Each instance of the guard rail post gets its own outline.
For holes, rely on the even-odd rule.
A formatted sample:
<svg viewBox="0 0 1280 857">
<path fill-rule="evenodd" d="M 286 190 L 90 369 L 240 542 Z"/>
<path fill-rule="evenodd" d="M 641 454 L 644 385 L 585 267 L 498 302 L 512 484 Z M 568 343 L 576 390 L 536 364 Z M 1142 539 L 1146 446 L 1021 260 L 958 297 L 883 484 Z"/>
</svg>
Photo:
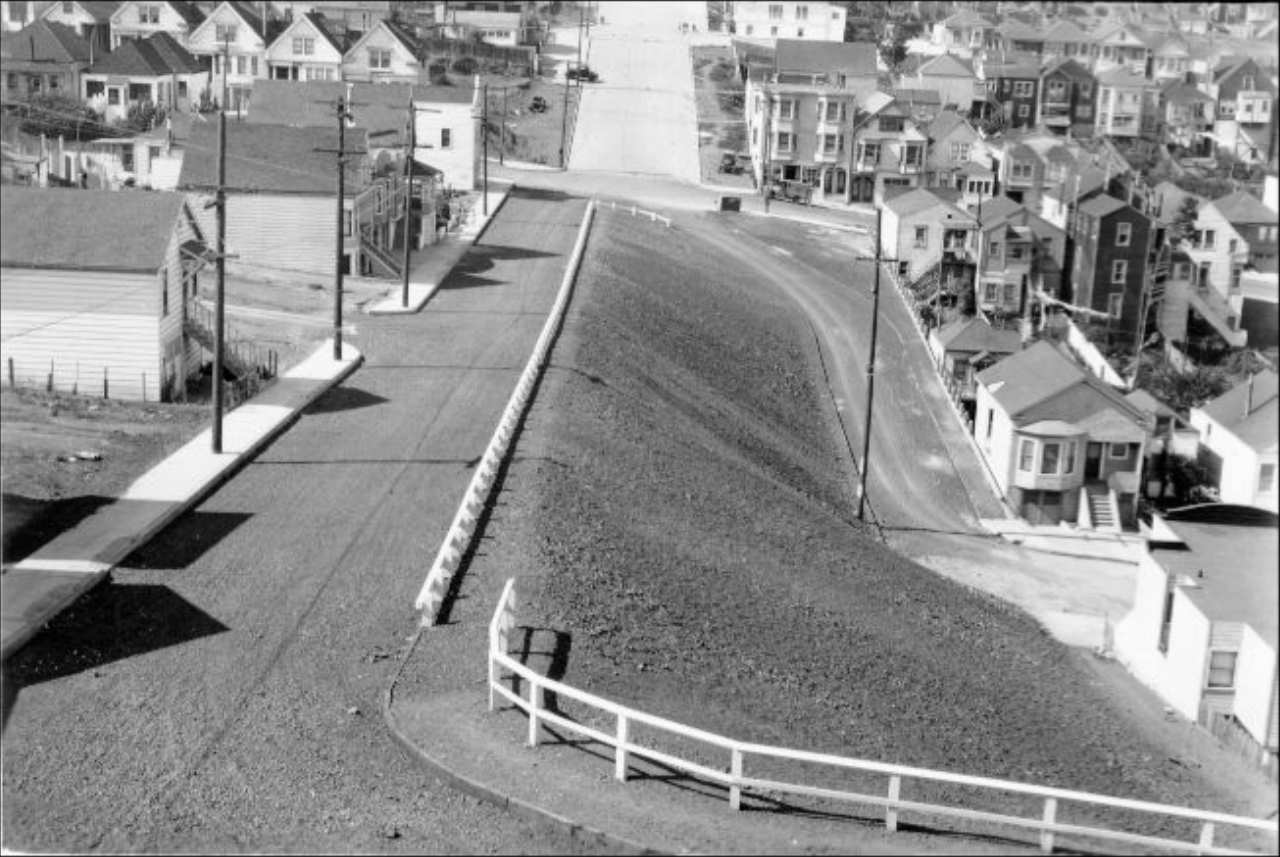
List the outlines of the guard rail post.
<svg viewBox="0 0 1280 857">
<path fill-rule="evenodd" d="M 735 747 L 731 751 L 730 773 L 731 777 L 729 802 L 731 810 L 736 811 L 740 810 L 741 796 L 741 787 L 740 783 L 743 767 L 743 754 L 741 749 Z"/>
<path fill-rule="evenodd" d="M 1043 821 L 1046 826 L 1041 829 L 1040 838 L 1040 850 L 1046 854 L 1052 854 L 1054 845 L 1054 832 L 1046 827 L 1055 824 L 1057 801 L 1053 796 L 1045 799 Z"/>
<path fill-rule="evenodd" d="M 887 830 L 892 833 L 897 831 L 898 823 L 898 812 L 896 803 L 899 799 L 900 794 L 901 778 L 899 775 L 892 775 L 889 781 L 888 798 L 891 803 L 886 808 L 886 817 L 885 821 Z"/>
<path fill-rule="evenodd" d="M 626 749 L 629 739 L 629 721 L 624 713 L 617 714 L 616 739 L 615 770 L 615 779 L 625 783 L 627 776 L 626 772 L 628 755 Z"/>
<path fill-rule="evenodd" d="M 539 727 L 538 712 L 541 707 L 541 688 L 536 680 L 529 680 L 530 692 L 528 731 L 527 744 L 531 747 L 539 746 L 538 731 Z"/>
</svg>

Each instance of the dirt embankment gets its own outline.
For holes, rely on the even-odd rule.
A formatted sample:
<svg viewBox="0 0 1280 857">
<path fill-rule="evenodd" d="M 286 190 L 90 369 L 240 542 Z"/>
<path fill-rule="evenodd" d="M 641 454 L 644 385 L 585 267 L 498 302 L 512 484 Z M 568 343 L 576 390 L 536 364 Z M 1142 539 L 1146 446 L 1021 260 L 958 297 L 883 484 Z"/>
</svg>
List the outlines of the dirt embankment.
<svg viewBox="0 0 1280 857">
<path fill-rule="evenodd" d="M 511 501 L 527 508 L 533 522 L 521 623 L 560 632 L 565 680 L 582 688 L 721 734 L 799 748 L 1185 805 L 1243 811 L 1198 773 L 1171 759 L 1177 749 L 1153 744 L 1100 689 L 1077 655 L 1052 639 L 1027 615 L 991 597 L 964 588 L 888 550 L 852 518 L 853 471 L 838 439 L 811 332 L 800 313 L 743 264 L 690 242 L 684 233 L 602 211 L 592 236 L 566 329 L 544 388 L 547 422 L 538 428 L 537 465 Z M 1145 830 L 1195 837 L 1190 826 L 1144 820 Z M 1037 805 L 1006 796 L 982 805 L 1038 813 Z M 912 786 L 912 797 L 956 797 L 946 789 Z M 1097 810 L 1088 818 L 1105 822 L 1111 814 Z"/>
</svg>

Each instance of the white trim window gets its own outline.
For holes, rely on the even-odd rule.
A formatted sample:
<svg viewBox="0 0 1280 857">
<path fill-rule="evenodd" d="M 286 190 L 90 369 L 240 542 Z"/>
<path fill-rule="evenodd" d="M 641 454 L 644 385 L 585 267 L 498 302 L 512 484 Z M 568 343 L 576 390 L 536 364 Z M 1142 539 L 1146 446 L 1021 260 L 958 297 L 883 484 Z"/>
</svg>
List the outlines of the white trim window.
<svg viewBox="0 0 1280 857">
<path fill-rule="evenodd" d="M 1024 438 L 1020 440 L 1019 459 L 1019 463 L 1018 467 L 1019 471 L 1028 473 L 1033 471 L 1035 453 L 1035 445 L 1033 441 L 1029 439 Z"/>
<path fill-rule="evenodd" d="M 1131 245 L 1132 231 L 1132 224 L 1127 222 L 1122 222 L 1117 224 L 1115 246 L 1120 247 L 1127 247 Z"/>
<path fill-rule="evenodd" d="M 837 101 L 826 101 L 825 106 L 824 122 L 837 123 L 844 120 L 844 106 L 843 102 Z"/>
<path fill-rule="evenodd" d="M 1031 97 L 1033 93 L 1033 82 L 1029 81 L 1015 81 L 1013 88 L 1014 97 L 1025 98 Z"/>
<path fill-rule="evenodd" d="M 927 248 L 928 244 L 928 227 L 917 225 L 914 231 L 914 248 Z"/>
<path fill-rule="evenodd" d="M 1045 441 L 1042 446 L 1041 457 L 1039 472 L 1044 475 L 1057 475 L 1061 457 L 1061 443 L 1054 441 Z"/>
<path fill-rule="evenodd" d="M 844 150 L 844 138 L 843 134 L 823 134 L 823 153 L 828 155 L 842 153 Z"/>
<path fill-rule="evenodd" d="M 238 26 L 235 24 L 215 24 L 215 41 L 219 43 L 228 42 L 235 42 L 237 38 Z"/>
<path fill-rule="evenodd" d="M 1124 284 L 1127 277 L 1127 272 L 1128 260 L 1114 260 L 1112 264 L 1111 279 L 1111 284 Z"/>
<path fill-rule="evenodd" d="M 1118 319 L 1122 317 L 1123 313 L 1123 293 L 1116 292 L 1108 295 L 1107 311 L 1109 316 L 1114 319 Z"/>
<path fill-rule="evenodd" d="M 367 50 L 368 60 L 368 66 L 372 69 L 390 69 L 391 65 L 391 52 L 389 49 L 371 48 Z"/>
<path fill-rule="evenodd" d="M 777 135 L 775 150 L 778 153 L 793 153 L 795 136 L 792 132 L 780 132 Z"/>
<path fill-rule="evenodd" d="M 1212 690 L 1229 690 L 1235 688 L 1235 678 L 1238 656 L 1238 652 L 1228 651 L 1210 651 L 1206 680 L 1206 688 Z"/>
<path fill-rule="evenodd" d="M 1259 470 L 1258 491 L 1259 494 L 1271 493 L 1276 489 L 1276 475 L 1277 465 L 1273 462 L 1261 463 Z"/>
<path fill-rule="evenodd" d="M 795 113 L 795 101 L 791 99 L 780 99 L 778 103 L 778 118 L 784 120 L 789 120 L 794 119 Z"/>
<path fill-rule="evenodd" d="M 1121 460 L 1128 457 L 1128 444 L 1113 442 L 1109 444 L 1109 450 L 1108 454 L 1110 459 L 1117 460 Z"/>
</svg>

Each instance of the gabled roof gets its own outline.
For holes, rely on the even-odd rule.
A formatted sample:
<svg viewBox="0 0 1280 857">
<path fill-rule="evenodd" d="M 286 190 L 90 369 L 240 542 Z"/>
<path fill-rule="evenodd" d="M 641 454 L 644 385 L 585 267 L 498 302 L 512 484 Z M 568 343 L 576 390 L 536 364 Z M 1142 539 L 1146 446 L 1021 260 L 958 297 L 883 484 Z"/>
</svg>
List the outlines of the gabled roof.
<svg viewBox="0 0 1280 857">
<path fill-rule="evenodd" d="M 417 39 L 409 29 L 398 23 L 387 19 L 382 19 L 347 48 L 344 56 L 351 56 L 362 47 L 370 37 L 381 29 L 389 33 L 400 45 L 407 52 L 416 60 L 421 61 L 425 52 L 424 47 Z"/>
<path fill-rule="evenodd" d="M 1145 78 L 1130 71 L 1127 67 L 1118 66 L 1096 74 L 1096 80 L 1100 86 L 1117 87 L 1144 88 L 1151 84 Z"/>
<path fill-rule="evenodd" d="M 943 53 L 923 61 L 918 68 L 918 73 L 922 75 L 939 76 L 954 76 L 971 77 L 975 74 L 972 63 L 968 61 L 949 53 Z"/>
<path fill-rule="evenodd" d="M 1021 333 L 1016 330 L 995 329 L 984 318 L 974 317 L 955 321 L 940 328 L 936 336 L 946 351 L 985 351 L 997 354 L 1013 354 L 1021 349 Z"/>
<path fill-rule="evenodd" d="M 0 265 L 22 267 L 100 269 L 155 272 L 164 263 L 171 234 L 184 204 L 185 194 L 173 192 L 41 189 L 7 185 L 0 197 Z"/>
<path fill-rule="evenodd" d="M 1243 442 L 1257 451 L 1275 450 L 1278 446 L 1277 437 L 1280 414 L 1280 376 L 1269 370 L 1263 370 L 1202 406 L 1200 410 L 1234 434 Z"/>
<path fill-rule="evenodd" d="M 859 42 L 836 42 L 779 38 L 776 42 L 776 51 L 774 59 L 775 69 L 778 73 L 797 72 L 828 73 L 835 70 L 854 75 L 876 76 L 877 70 L 877 49 L 874 44 Z"/>
<path fill-rule="evenodd" d="M 987 388 L 1013 420 L 1035 406 L 1050 400 L 1072 387 L 1083 384 L 1095 390 L 1113 407 L 1109 408 L 1126 422 L 1143 426 L 1146 416 L 1114 390 L 1082 368 L 1051 343 L 1043 340 L 1006 358 L 978 374 L 976 379 Z M 1110 415 L 1095 411 L 1072 421 L 1079 426 L 1090 425 L 1099 430 L 1113 431 L 1120 426 L 1111 425 L 1113 419 Z"/>
<path fill-rule="evenodd" d="M 77 5 L 98 23 L 107 23 L 121 4 L 120 0 L 78 0 Z M 43 14 L 47 15 L 61 4 L 49 4 Z"/>
<path fill-rule="evenodd" d="M 984 231 L 1002 223 L 1024 208 L 1021 204 L 1003 195 L 982 200 L 982 224 Z"/>
<path fill-rule="evenodd" d="M 929 138 L 936 141 L 945 139 L 949 134 L 957 128 L 968 124 L 966 119 L 957 111 L 945 110 L 938 113 L 926 128 L 926 132 Z"/>
<path fill-rule="evenodd" d="M 192 30 L 203 22 L 205 16 L 194 3 L 181 0 L 155 0 L 155 5 L 166 5 L 187 24 L 189 29 Z M 126 23 L 122 17 L 130 14 L 129 10 L 136 4 L 127 1 L 117 4 L 118 8 L 112 13 L 112 23 L 118 25 Z M 137 22 L 135 17 L 133 22 Z"/>
<path fill-rule="evenodd" d="M 1049 42 L 1085 42 L 1090 40 L 1090 36 L 1069 20 L 1060 19 L 1047 29 L 1044 41 Z"/>
<path fill-rule="evenodd" d="M 1127 43 L 1133 41 L 1144 45 L 1139 30 L 1135 27 L 1122 21 L 1114 21 L 1101 25 L 1091 33 L 1089 41 L 1104 42 L 1121 36 L 1120 40 Z"/>
<path fill-rule="evenodd" d="M 233 122 L 227 123 L 226 168 L 226 185 L 235 190 L 335 195 L 335 163 L 333 154 L 315 149 L 337 149 L 337 130 L 333 129 Z M 192 125 L 190 138 L 187 143 L 177 187 L 192 190 L 206 190 L 215 186 L 217 174 L 217 124 L 212 122 L 197 122 Z M 358 188 L 359 163 L 357 158 L 347 158 L 347 188 L 353 192 Z M 368 135 L 364 128 L 347 128 L 345 134 L 346 146 L 359 148 Z"/>
<path fill-rule="evenodd" d="M 937 90 L 908 88 L 895 88 L 888 91 L 899 104 L 941 107 L 941 96 Z"/>
<path fill-rule="evenodd" d="M 322 13 L 311 11 L 303 14 L 290 23 L 277 37 L 273 44 L 289 36 L 290 31 L 304 22 L 308 24 L 333 48 L 340 54 L 345 53 L 345 48 L 343 42 L 329 27 Z"/>
<path fill-rule="evenodd" d="M 1277 214 L 1262 204 L 1260 200 L 1245 191 L 1240 190 L 1211 202 L 1229 223 L 1236 224 L 1248 224 L 1259 223 L 1274 224 L 1277 220 Z"/>
<path fill-rule="evenodd" d="M 1179 422 L 1183 422 L 1175 410 L 1144 389 L 1136 389 L 1124 396 L 1126 400 L 1143 411 L 1155 417 L 1170 417 Z"/>
<path fill-rule="evenodd" d="M 1175 104 L 1189 104 L 1199 102 L 1214 102 L 1213 98 L 1192 85 L 1178 79 L 1172 79 L 1162 86 L 1162 96 L 1169 102 Z"/>
<path fill-rule="evenodd" d="M 241 0 L 222 0 L 211 12 L 208 18 L 202 18 L 192 31 L 194 35 L 196 29 L 206 26 L 223 7 L 227 7 L 233 14 L 237 16 L 247 29 L 268 45 L 274 40 L 281 28 L 281 22 L 268 19 L 265 37 L 263 33 L 263 21 L 261 17 L 253 7 L 255 4 Z"/>
<path fill-rule="evenodd" d="M 45 61 L 63 63 L 88 63 L 90 52 L 88 42 L 79 36 L 68 26 L 38 18 L 16 33 L 8 33 L 0 38 L 0 58 L 16 61 Z"/>
<path fill-rule="evenodd" d="M 1116 211 L 1126 207 L 1126 203 L 1120 200 L 1103 193 L 1080 204 L 1079 211 L 1097 218 L 1104 217 Z"/>
<path fill-rule="evenodd" d="M 883 206 L 901 217 L 908 216 L 936 208 L 944 210 L 948 214 L 967 222 L 974 222 L 973 216 L 962 211 L 929 190 L 924 188 L 916 188 L 911 190 L 885 202 Z"/>
<path fill-rule="evenodd" d="M 1044 41 L 1045 29 L 1033 26 L 1017 21 L 1013 21 L 1000 28 L 1001 33 L 1007 41 L 1031 41 L 1040 42 Z"/>
<path fill-rule="evenodd" d="M 983 64 L 982 75 L 984 79 L 989 80 L 1002 78 L 1035 80 L 1039 78 L 1041 73 L 1036 59 L 1025 55 L 1013 56 L 1004 61 L 990 61 Z"/>
<path fill-rule="evenodd" d="M 197 73 L 205 70 L 200 62 L 167 33 L 158 32 L 144 40 L 125 39 L 115 51 L 105 55 L 85 72 L 89 74 L 106 74 L 139 77 Z"/>
<path fill-rule="evenodd" d="M 872 93 L 867 97 L 866 102 L 862 105 L 862 109 L 867 113 L 873 115 L 877 114 L 894 104 L 894 97 L 883 92 L 878 91 Z"/>
<path fill-rule="evenodd" d="M 1072 57 L 1050 59 L 1041 69 L 1041 76 L 1058 73 L 1079 81 L 1089 81 L 1093 79 L 1092 73 Z"/>
</svg>

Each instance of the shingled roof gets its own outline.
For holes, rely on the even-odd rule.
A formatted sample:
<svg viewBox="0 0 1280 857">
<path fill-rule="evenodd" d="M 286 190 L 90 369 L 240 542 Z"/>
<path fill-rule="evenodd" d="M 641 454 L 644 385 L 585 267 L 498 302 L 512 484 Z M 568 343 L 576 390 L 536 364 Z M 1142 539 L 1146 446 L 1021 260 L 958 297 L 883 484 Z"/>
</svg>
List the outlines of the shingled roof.
<svg viewBox="0 0 1280 857">
<path fill-rule="evenodd" d="M 317 127 L 299 128 L 277 125 L 227 122 L 226 185 L 237 190 L 267 192 L 335 195 L 335 155 L 316 149 L 338 149 L 337 130 Z M 217 124 L 211 122 L 193 123 L 183 160 L 177 187 L 189 190 L 207 190 L 216 186 Z M 346 158 L 347 188 L 354 191 L 359 183 L 359 159 Z M 347 128 L 344 141 L 348 147 L 360 148 L 367 137 L 365 128 Z"/>
<path fill-rule="evenodd" d="M 0 56 L 7 60 L 25 62 L 88 63 L 90 56 L 89 42 L 79 36 L 68 26 L 38 18 L 16 33 L 8 33 L 0 38 Z"/>
<path fill-rule="evenodd" d="M 165 260 L 169 239 L 185 200 L 184 194 L 173 192 L 41 189 L 7 185 L 0 197 L 0 265 L 14 267 L 58 268 L 156 272 Z"/>
<path fill-rule="evenodd" d="M 1212 203 L 1228 222 L 1232 223 L 1251 224 L 1256 223 L 1275 224 L 1278 214 L 1262 204 L 1258 198 L 1246 192 L 1241 190 L 1215 200 Z"/>
<path fill-rule="evenodd" d="M 158 32 L 144 40 L 127 39 L 114 51 L 101 57 L 94 65 L 87 70 L 87 74 L 105 74 L 131 76 L 165 76 L 173 74 L 190 74 L 205 71 L 203 65 L 167 32 Z"/>
<path fill-rule="evenodd" d="M 779 73 L 794 72 L 826 73 L 835 70 L 846 74 L 873 76 L 877 73 L 877 50 L 874 44 L 857 42 L 849 43 L 779 38 L 776 43 L 775 68 Z"/>
<path fill-rule="evenodd" d="M 1206 404 L 1200 409 L 1217 422 L 1231 430 L 1239 439 L 1258 451 L 1277 449 L 1277 430 L 1280 411 L 1280 386 L 1276 372 L 1265 370 L 1251 376 L 1246 380 Z"/>
</svg>

